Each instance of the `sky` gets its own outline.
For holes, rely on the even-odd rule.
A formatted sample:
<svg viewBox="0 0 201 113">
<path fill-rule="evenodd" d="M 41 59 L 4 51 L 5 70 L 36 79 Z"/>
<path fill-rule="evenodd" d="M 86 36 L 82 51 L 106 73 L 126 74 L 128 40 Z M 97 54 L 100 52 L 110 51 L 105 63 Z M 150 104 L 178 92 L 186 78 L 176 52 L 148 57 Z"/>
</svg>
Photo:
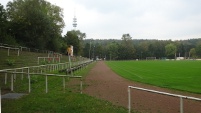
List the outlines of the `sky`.
<svg viewBox="0 0 201 113">
<path fill-rule="evenodd" d="M 121 39 L 123 34 L 129 34 L 134 39 L 147 39 L 170 40 L 181 40 L 197 38 L 201 38 L 201 0 L 46 0 L 53 4 L 60 6 L 63 10 L 65 26 L 62 35 L 64 35 L 69 31 L 74 29 L 72 25 L 73 23 L 73 17 L 76 16 L 77 20 L 77 25 L 76 29 L 87 34 L 86 39 Z M 0 4 L 1 2 L 4 6 L 9 0 L 0 0 Z"/>
</svg>

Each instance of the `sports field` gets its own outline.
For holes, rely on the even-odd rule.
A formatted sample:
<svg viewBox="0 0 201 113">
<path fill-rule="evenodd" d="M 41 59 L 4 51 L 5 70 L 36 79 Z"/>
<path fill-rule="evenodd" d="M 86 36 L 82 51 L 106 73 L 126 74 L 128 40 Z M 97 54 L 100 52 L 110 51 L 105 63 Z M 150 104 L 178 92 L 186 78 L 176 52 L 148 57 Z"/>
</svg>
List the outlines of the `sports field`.
<svg viewBox="0 0 201 113">
<path fill-rule="evenodd" d="M 121 76 L 130 80 L 136 81 L 140 82 L 168 88 L 181 90 L 196 93 L 201 93 L 201 61 L 108 61 L 107 64 L 112 70 Z"/>
</svg>

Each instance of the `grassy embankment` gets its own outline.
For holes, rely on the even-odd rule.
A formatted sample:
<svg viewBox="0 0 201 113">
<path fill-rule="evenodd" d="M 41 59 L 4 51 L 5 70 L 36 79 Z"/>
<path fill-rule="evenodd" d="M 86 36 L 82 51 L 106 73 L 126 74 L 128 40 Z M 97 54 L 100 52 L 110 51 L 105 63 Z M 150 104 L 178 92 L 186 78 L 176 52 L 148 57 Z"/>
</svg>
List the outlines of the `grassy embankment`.
<svg viewBox="0 0 201 113">
<path fill-rule="evenodd" d="M 200 74 L 201 70 L 201 61 L 110 61 L 106 63 L 111 69 L 121 76 L 127 79 L 148 84 L 154 85 L 167 88 L 180 90 L 190 92 L 197 93 L 201 93 L 201 84 L 200 86 L 201 76 Z"/>
<path fill-rule="evenodd" d="M 14 92 L 20 93 L 24 93 L 28 94 L 19 99 L 2 99 L 2 109 L 1 109 L 3 113 L 9 113 L 13 112 L 18 113 L 28 113 L 26 112 L 34 113 L 42 112 L 75 113 L 126 113 L 128 109 L 121 107 L 115 106 L 113 105 L 109 102 L 94 98 L 85 94 L 80 94 L 79 91 L 79 84 L 74 84 L 73 88 L 77 87 L 77 89 L 72 89 L 71 85 L 68 84 L 71 79 L 70 80 L 66 79 L 66 87 L 64 92 L 63 87 L 62 78 L 58 77 L 48 77 L 48 93 L 45 93 L 45 77 L 36 75 L 31 77 L 31 93 L 28 93 L 28 80 L 25 76 L 23 80 L 21 80 L 21 76 L 17 76 L 16 81 L 14 84 Z M 7 52 L 3 50 L 0 50 L 0 61 L 1 59 L 0 69 L 3 69 L 19 67 L 34 65 L 37 65 L 37 58 L 35 57 L 42 56 L 47 56 L 47 54 L 27 52 L 22 52 L 19 56 L 13 55 L 16 53 L 11 53 L 11 56 L 6 56 Z M 10 80 L 9 80 L 7 85 L 4 84 L 4 77 L 1 73 L 0 79 L 1 83 L 0 83 L 2 90 L 10 90 Z M 94 65 L 95 64 L 91 64 L 85 69 L 76 73 L 76 75 L 81 76 L 86 76 L 88 72 Z M 15 60 L 13 61 L 15 62 L 11 66 L 7 64 L 7 59 Z M 63 57 L 62 61 L 65 62 L 68 58 Z M 7 78 L 10 78 L 9 74 Z M 57 73 L 59 72 L 55 72 L 53 73 Z M 86 87 L 86 85 L 83 86 Z"/>
</svg>

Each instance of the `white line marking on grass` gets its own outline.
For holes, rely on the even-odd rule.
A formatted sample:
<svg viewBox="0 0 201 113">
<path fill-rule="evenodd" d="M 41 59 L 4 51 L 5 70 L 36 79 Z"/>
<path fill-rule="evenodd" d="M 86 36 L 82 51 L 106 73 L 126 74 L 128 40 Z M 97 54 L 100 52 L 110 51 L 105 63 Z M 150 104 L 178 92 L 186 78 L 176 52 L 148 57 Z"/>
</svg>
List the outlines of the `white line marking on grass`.
<svg viewBox="0 0 201 113">
<path fill-rule="evenodd" d="M 115 65 L 112 66 L 119 68 L 120 68 L 120 69 L 132 74 L 133 75 L 137 76 L 138 78 L 142 79 L 144 78 L 139 75 L 135 74 L 134 74 L 129 71 L 127 71 L 127 70 Z"/>
</svg>

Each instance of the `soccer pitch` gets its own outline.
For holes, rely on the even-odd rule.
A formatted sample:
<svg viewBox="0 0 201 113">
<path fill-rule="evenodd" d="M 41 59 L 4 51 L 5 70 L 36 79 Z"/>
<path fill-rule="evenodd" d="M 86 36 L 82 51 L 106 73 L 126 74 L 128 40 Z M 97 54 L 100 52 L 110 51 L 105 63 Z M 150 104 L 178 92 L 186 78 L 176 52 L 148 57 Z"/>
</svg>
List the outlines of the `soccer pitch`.
<svg viewBox="0 0 201 113">
<path fill-rule="evenodd" d="M 201 61 L 107 61 L 106 64 L 115 72 L 119 75 L 127 79 L 144 83 L 158 86 L 168 88 L 186 91 L 196 93 L 201 93 Z"/>
</svg>

